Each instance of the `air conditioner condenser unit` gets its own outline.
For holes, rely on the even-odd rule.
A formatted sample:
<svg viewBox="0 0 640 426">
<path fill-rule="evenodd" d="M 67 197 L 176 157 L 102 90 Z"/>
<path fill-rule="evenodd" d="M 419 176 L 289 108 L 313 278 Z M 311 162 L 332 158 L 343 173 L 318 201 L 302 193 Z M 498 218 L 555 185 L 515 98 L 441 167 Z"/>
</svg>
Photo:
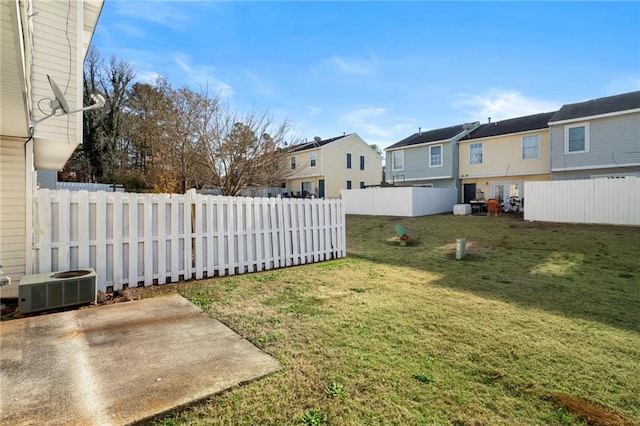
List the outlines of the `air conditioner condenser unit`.
<svg viewBox="0 0 640 426">
<path fill-rule="evenodd" d="M 20 280 L 18 288 L 18 303 L 19 311 L 24 314 L 41 311 L 94 303 L 97 295 L 97 274 L 93 269 L 87 268 L 80 270 L 73 270 L 50 273 L 43 273 L 23 276 Z"/>
</svg>

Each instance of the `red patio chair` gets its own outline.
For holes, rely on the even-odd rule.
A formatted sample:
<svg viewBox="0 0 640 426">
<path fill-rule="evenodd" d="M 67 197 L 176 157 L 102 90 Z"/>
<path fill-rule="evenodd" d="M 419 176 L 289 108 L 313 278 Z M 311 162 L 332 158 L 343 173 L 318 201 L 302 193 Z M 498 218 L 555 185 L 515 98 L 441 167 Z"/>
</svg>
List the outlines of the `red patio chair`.
<svg viewBox="0 0 640 426">
<path fill-rule="evenodd" d="M 492 198 L 487 200 L 487 204 L 488 216 L 494 215 L 497 217 L 499 216 L 500 208 L 500 202 L 496 199 Z"/>
</svg>

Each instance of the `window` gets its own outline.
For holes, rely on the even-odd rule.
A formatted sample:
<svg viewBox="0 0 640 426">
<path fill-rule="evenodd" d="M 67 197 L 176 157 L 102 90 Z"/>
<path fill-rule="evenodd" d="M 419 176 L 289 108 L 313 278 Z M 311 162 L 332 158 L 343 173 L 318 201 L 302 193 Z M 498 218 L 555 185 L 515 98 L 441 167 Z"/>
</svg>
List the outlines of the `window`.
<svg viewBox="0 0 640 426">
<path fill-rule="evenodd" d="M 435 145 L 429 147 L 429 167 L 439 167 L 443 165 L 442 158 L 442 145 Z"/>
<path fill-rule="evenodd" d="M 291 168 L 292 170 L 296 168 L 296 157 L 291 157 Z"/>
<path fill-rule="evenodd" d="M 565 153 L 585 152 L 589 152 L 589 128 L 588 123 L 569 126 L 565 126 Z"/>
<path fill-rule="evenodd" d="M 503 203 L 509 203 L 515 199 L 520 200 L 521 196 L 522 188 L 522 184 L 514 182 L 512 183 L 503 183 L 501 182 L 493 184 L 493 197 L 497 199 Z"/>
<path fill-rule="evenodd" d="M 533 135 L 531 136 L 524 136 L 522 139 L 522 160 L 536 159 L 540 158 L 539 157 L 539 135 Z"/>
<path fill-rule="evenodd" d="M 365 170 L 365 158 L 362 154 L 360 157 L 360 170 Z"/>
<path fill-rule="evenodd" d="M 404 151 L 393 151 L 392 154 L 392 170 L 396 171 L 397 170 L 403 170 L 404 168 Z"/>
<path fill-rule="evenodd" d="M 316 154 L 315 152 L 310 154 L 310 167 L 316 167 Z"/>
<path fill-rule="evenodd" d="M 352 182 L 351 180 L 347 180 L 346 183 L 346 189 L 348 190 L 352 189 Z"/>
<path fill-rule="evenodd" d="M 306 196 L 310 194 L 311 194 L 311 190 L 312 182 L 308 181 L 306 182 L 302 182 L 301 187 L 302 192 L 302 196 Z"/>
<path fill-rule="evenodd" d="M 469 163 L 472 164 L 482 164 L 483 162 L 483 144 L 481 143 L 477 143 L 475 144 L 471 144 L 470 147 L 470 152 L 469 150 L 470 156 Z"/>
<path fill-rule="evenodd" d="M 346 156 L 346 167 L 347 169 L 351 169 L 352 167 L 352 157 L 351 153 L 347 153 Z"/>
<path fill-rule="evenodd" d="M 360 188 L 363 189 L 365 188 L 365 183 L 364 181 L 360 181 Z"/>
</svg>

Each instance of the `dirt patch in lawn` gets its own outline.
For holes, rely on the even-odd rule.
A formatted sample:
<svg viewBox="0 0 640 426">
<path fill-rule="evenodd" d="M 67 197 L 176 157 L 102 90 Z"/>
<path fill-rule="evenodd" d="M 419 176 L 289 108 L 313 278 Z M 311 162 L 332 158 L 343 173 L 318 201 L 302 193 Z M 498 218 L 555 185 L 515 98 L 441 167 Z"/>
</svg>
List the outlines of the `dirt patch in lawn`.
<svg viewBox="0 0 640 426">
<path fill-rule="evenodd" d="M 553 394 L 551 398 L 554 404 L 559 407 L 564 408 L 591 426 L 622 426 L 631 425 L 631 422 L 622 416 L 614 412 L 609 408 L 601 404 L 585 399 L 566 394 Z"/>
</svg>

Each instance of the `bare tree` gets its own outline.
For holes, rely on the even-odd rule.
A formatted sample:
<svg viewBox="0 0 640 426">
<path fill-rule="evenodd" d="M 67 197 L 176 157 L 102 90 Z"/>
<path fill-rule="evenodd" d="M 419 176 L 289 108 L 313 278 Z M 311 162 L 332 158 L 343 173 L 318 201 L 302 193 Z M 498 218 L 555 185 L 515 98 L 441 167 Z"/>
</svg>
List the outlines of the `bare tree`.
<svg viewBox="0 0 640 426">
<path fill-rule="evenodd" d="M 210 96 L 206 89 L 199 94 L 187 88 L 173 89 L 164 77 L 151 84 L 134 82 L 135 72 L 128 62 L 112 58 L 106 65 L 94 47 L 87 55 L 84 77 L 86 103 L 91 93 L 101 92 L 107 100 L 106 108 L 85 112 L 84 143 L 66 169 L 66 176 L 79 175 L 82 180 L 122 183 L 130 190 L 152 190 L 158 192 L 183 192 L 192 187 L 199 188 L 206 184 L 219 188 L 227 195 L 235 195 L 244 188 L 279 185 L 292 171 L 284 165 L 287 155 L 286 140 L 291 144 L 289 121 L 276 122 L 268 112 L 238 113 L 230 109 L 228 104 L 221 105 L 217 96 Z"/>
<path fill-rule="evenodd" d="M 71 176 L 80 181 L 89 182 L 95 182 L 102 176 L 103 172 L 102 152 L 105 139 L 102 124 L 104 112 L 101 108 L 83 112 L 83 142 L 67 163 L 58 178 L 64 181 Z M 99 92 L 100 73 L 104 63 L 97 49 L 91 45 L 85 59 L 83 75 L 83 105 L 91 104 L 91 94 Z"/>
<path fill-rule="evenodd" d="M 140 83 L 134 83 L 128 95 L 128 119 L 125 128 L 125 137 L 132 141 L 129 157 L 131 162 L 131 167 L 139 173 L 139 178 L 146 188 L 159 192 L 168 191 L 167 186 L 174 188 L 175 182 L 167 185 L 167 181 L 175 181 L 174 176 L 169 179 L 165 171 L 164 147 L 167 134 L 165 128 L 172 106 L 172 90 L 166 78 L 158 78 L 154 84 Z"/>
<path fill-rule="evenodd" d="M 194 92 L 186 88 L 169 91 L 170 101 L 170 107 L 164 118 L 162 142 L 155 155 L 156 169 L 164 180 L 164 188 L 171 188 L 172 192 L 183 192 L 192 187 L 200 187 L 206 178 L 205 174 L 202 147 L 202 133 L 206 126 L 206 122 L 209 116 L 215 113 L 217 106 L 217 98 L 211 98 Z"/>
<path fill-rule="evenodd" d="M 276 123 L 268 112 L 241 114 L 233 112 L 227 104 L 220 106 L 215 114 L 209 116 L 201 138 L 207 183 L 220 189 L 224 195 L 237 195 L 240 190 L 250 187 L 261 187 L 278 185 L 290 173 L 282 164 L 287 154 L 284 148 L 286 138 L 290 136 L 290 123 L 286 120 Z"/>
<path fill-rule="evenodd" d="M 104 76 L 100 79 L 99 84 L 107 102 L 106 110 L 102 125 L 105 136 L 105 141 L 103 149 L 104 174 L 107 178 L 112 180 L 127 170 L 126 156 L 128 152 L 127 140 L 123 138 L 126 115 L 125 109 L 127 100 L 128 90 L 135 76 L 135 72 L 130 64 L 125 61 L 112 57 L 104 72 Z"/>
</svg>

